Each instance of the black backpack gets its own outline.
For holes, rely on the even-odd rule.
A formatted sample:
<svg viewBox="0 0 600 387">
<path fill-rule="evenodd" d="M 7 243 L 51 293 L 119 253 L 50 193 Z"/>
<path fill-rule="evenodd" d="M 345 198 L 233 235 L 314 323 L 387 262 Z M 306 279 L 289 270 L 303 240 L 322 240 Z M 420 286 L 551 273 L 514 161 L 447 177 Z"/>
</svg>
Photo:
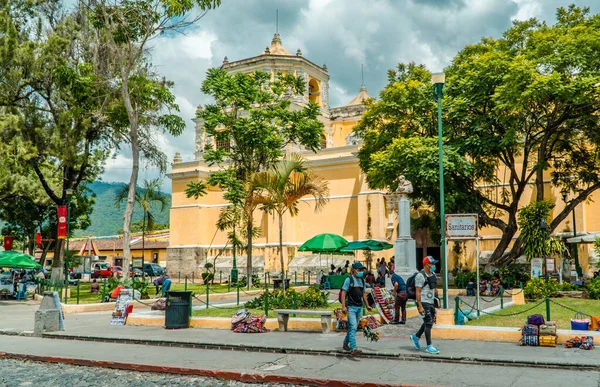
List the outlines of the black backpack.
<svg viewBox="0 0 600 387">
<path fill-rule="evenodd" d="M 407 291 L 408 299 L 416 300 L 416 292 L 415 279 L 417 274 L 422 273 L 424 278 L 431 289 L 435 289 L 437 284 L 436 277 L 434 276 L 428 277 L 426 273 L 422 270 L 418 272 L 416 272 L 409 277 L 406 282 Z"/>
<path fill-rule="evenodd" d="M 407 280 L 406 282 L 407 292 L 408 299 L 415 300 L 416 298 L 416 292 L 415 279 L 416 275 L 420 272 L 416 272 L 410 276 Z"/>
</svg>

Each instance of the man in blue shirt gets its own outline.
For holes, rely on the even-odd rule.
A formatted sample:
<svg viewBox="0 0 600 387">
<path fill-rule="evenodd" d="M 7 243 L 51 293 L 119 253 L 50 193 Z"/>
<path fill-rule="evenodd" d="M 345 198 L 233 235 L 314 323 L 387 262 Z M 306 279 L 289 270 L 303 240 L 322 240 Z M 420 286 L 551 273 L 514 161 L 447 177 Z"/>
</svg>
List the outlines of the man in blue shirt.
<svg viewBox="0 0 600 387">
<path fill-rule="evenodd" d="M 365 291 L 365 282 L 363 279 L 365 268 L 360 262 L 354 262 L 351 267 L 351 275 L 345 281 L 342 287 L 341 294 L 342 311 L 348 314 L 348 327 L 347 334 L 344 340 L 343 345 L 344 350 L 350 351 L 352 356 L 360 355 L 363 352 L 357 348 L 355 336 L 362 313 L 362 309 L 363 301 L 370 312 L 371 308 L 368 303 Z"/>
<path fill-rule="evenodd" d="M 393 285 L 393 289 L 392 293 L 395 297 L 395 315 L 392 324 L 405 324 L 406 320 L 406 304 L 408 299 L 407 290 L 406 284 L 402 277 L 395 273 L 393 270 L 389 270 L 388 275 L 390 278 Z M 400 317 L 400 309 L 401 311 L 401 320 Z"/>
</svg>

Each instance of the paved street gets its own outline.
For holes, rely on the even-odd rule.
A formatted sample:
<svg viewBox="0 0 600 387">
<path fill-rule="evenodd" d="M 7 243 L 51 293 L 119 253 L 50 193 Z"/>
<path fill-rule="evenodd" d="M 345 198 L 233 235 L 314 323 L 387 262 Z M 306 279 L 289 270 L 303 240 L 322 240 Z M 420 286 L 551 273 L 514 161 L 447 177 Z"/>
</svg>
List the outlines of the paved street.
<svg viewBox="0 0 600 387">
<path fill-rule="evenodd" d="M 122 386 L 147 387 L 172 386 L 172 387 L 187 386 L 218 387 L 234 387 L 255 386 L 257 385 L 235 381 L 220 380 L 215 378 L 200 377 L 143 372 L 138 372 L 57 364 L 7 359 L 1 359 L 0 364 L 0 387 L 25 386 L 37 385 L 42 386 L 89 387 L 97 386 L 110 387 Z M 283 384 L 269 383 L 268 386 L 275 387 L 283 387 Z"/>
<path fill-rule="evenodd" d="M 80 359 L 130 364 L 181 367 L 191 370 L 210 370 L 233 371 L 241 373 L 282 377 L 291 376 L 332 380 L 343 379 L 358 382 L 452 386 L 529 386 L 541 383 L 547 387 L 572 385 L 580 387 L 599 387 L 600 373 L 591 371 L 581 371 L 550 369 L 530 369 L 522 367 L 480 366 L 421 361 L 408 361 L 311 355 L 296 355 L 254 352 L 234 352 L 228 351 L 147 346 L 140 345 L 67 341 L 11 336 L 0 336 L 0 352 L 5 352 L 24 355 L 51 356 Z M 241 384 L 215 384 L 202 378 L 186 378 L 179 376 L 157 375 L 153 373 L 144 374 L 71 366 L 60 366 L 23 362 L 14 363 L 9 360 L 0 360 L 2 375 L 0 379 L 7 386 L 30 385 L 34 384 L 82 387 L 86 386 L 197 385 L 231 385 L 236 386 Z M 148 376 L 148 383 L 141 378 Z M 15 365 L 20 368 L 4 367 Z"/>
</svg>

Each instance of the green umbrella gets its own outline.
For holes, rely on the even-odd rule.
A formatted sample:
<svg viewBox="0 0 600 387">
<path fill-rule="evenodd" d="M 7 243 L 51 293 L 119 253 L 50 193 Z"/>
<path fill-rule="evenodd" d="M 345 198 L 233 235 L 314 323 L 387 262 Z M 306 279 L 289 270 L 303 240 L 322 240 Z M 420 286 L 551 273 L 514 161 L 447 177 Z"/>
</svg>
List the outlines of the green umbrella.
<svg viewBox="0 0 600 387">
<path fill-rule="evenodd" d="M 374 240 L 370 240 L 364 240 L 354 241 L 350 242 L 347 246 L 343 247 L 340 251 L 345 252 L 357 250 L 362 250 L 377 251 L 386 250 L 394 247 L 393 245 L 383 241 Z"/>
<path fill-rule="evenodd" d="M 348 245 L 348 241 L 342 237 L 336 234 L 325 233 L 317 235 L 305 242 L 298 250 L 302 252 L 306 251 L 310 251 L 314 253 L 331 253 L 336 252 L 342 248 Z"/>
<path fill-rule="evenodd" d="M 336 234 L 324 233 L 315 236 L 304 243 L 299 249 L 300 252 L 309 251 L 315 253 L 329 253 L 331 254 L 336 253 L 340 253 L 341 248 L 348 245 L 348 241 L 342 237 Z M 320 259 L 320 265 L 321 263 L 321 257 Z"/>
<path fill-rule="evenodd" d="M 362 241 L 363 242 L 369 246 L 374 246 L 382 248 L 379 250 L 387 250 L 393 248 L 394 246 L 386 241 L 382 240 L 378 240 L 371 239 Z"/>
<path fill-rule="evenodd" d="M 42 266 L 35 261 L 35 258 L 27 254 L 22 253 L 12 250 L 0 252 L 0 267 L 15 268 L 28 269 L 32 269 L 41 268 Z"/>
<path fill-rule="evenodd" d="M 360 250 L 379 251 L 384 249 L 380 246 L 367 244 L 365 241 L 352 241 L 346 246 L 340 249 L 341 252 L 349 252 L 357 250 Z"/>
</svg>

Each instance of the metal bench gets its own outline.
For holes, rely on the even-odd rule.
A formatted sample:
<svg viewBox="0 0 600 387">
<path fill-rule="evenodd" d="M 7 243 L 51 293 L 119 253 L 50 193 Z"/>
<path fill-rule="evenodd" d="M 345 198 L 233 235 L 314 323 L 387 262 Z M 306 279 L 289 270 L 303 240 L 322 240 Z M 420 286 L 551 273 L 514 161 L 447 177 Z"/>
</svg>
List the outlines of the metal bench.
<svg viewBox="0 0 600 387">
<path fill-rule="evenodd" d="M 321 317 L 322 333 L 330 333 L 331 329 L 332 313 L 331 311 L 303 310 L 299 309 L 273 309 L 278 315 L 278 322 L 280 331 L 288 331 L 288 322 L 290 314 L 316 315 Z"/>
</svg>

